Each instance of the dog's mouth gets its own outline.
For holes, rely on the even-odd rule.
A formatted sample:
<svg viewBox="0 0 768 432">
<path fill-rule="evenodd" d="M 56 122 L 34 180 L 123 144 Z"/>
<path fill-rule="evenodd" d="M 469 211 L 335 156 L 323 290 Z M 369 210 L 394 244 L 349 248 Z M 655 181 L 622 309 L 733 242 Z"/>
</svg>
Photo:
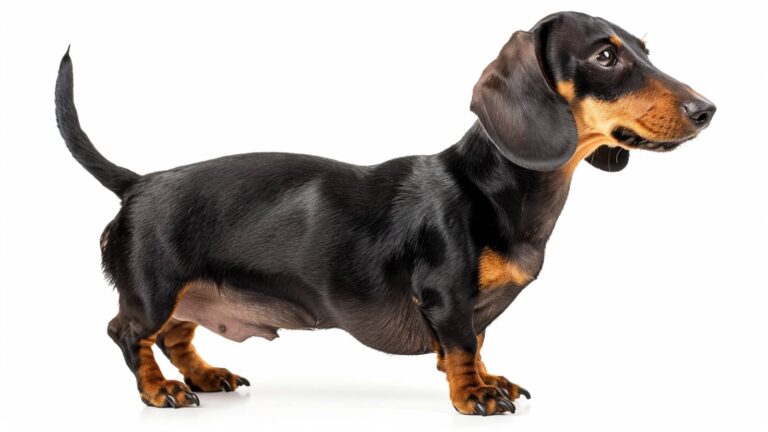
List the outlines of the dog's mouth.
<svg viewBox="0 0 768 432">
<path fill-rule="evenodd" d="M 613 138 L 625 145 L 634 148 L 662 152 L 670 151 L 676 148 L 681 144 L 693 138 L 695 135 L 678 140 L 668 141 L 653 141 L 642 137 L 631 129 L 623 127 L 617 127 L 612 133 Z"/>
</svg>

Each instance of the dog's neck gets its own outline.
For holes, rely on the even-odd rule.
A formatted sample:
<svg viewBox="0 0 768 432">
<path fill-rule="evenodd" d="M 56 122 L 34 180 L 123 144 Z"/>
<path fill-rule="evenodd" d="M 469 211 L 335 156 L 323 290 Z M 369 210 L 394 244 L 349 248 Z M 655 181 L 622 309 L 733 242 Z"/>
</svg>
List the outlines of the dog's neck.
<svg viewBox="0 0 768 432">
<path fill-rule="evenodd" d="M 544 247 L 561 212 L 569 191 L 571 176 L 576 163 L 583 158 L 574 155 L 574 159 L 560 170 L 549 172 L 532 171 L 516 165 L 504 157 L 486 134 L 478 122 L 474 124 L 459 142 L 441 154 L 451 171 L 464 189 L 470 191 L 473 198 L 473 210 L 479 225 L 476 230 L 479 242 L 502 251 L 512 251 L 518 243 L 527 243 L 537 248 Z"/>
</svg>

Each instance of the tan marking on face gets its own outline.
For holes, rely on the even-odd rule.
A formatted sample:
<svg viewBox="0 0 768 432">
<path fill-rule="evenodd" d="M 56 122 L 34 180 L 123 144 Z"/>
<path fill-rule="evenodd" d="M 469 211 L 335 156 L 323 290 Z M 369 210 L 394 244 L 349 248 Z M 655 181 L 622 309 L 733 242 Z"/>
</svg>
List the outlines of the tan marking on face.
<svg viewBox="0 0 768 432">
<path fill-rule="evenodd" d="M 609 39 L 612 44 L 617 47 L 621 47 L 623 44 L 623 40 L 619 37 L 617 35 L 613 34 L 614 35 L 611 35 Z"/>
<path fill-rule="evenodd" d="M 577 149 L 572 159 L 563 167 L 566 173 L 571 175 L 580 161 L 602 145 L 618 146 L 630 149 L 633 148 L 617 141 L 611 135 L 612 131 L 619 127 L 628 128 L 648 140 L 662 142 L 683 140 L 689 138 L 698 131 L 683 118 L 677 97 L 658 80 L 648 79 L 647 84 L 640 90 L 624 95 L 613 101 L 600 100 L 593 97 L 587 97 L 570 103 L 578 133 Z"/>
<path fill-rule="evenodd" d="M 682 120 L 682 113 L 678 108 L 678 102 L 677 97 L 660 83 L 654 80 L 649 80 L 648 84 L 641 90 L 623 96 L 614 101 L 599 100 L 591 97 L 582 100 L 571 106 L 577 121 L 577 127 L 580 133 L 598 133 L 609 136 L 616 127 L 625 127 L 633 130 L 645 138 L 655 141 L 667 141 L 681 139 L 690 135 L 693 129 Z"/>
<path fill-rule="evenodd" d="M 505 258 L 496 252 L 489 248 L 485 248 L 481 254 L 479 261 L 479 286 L 482 290 L 510 284 L 521 286 L 531 281 L 533 278 L 529 271 L 523 268 L 515 262 Z"/>
</svg>

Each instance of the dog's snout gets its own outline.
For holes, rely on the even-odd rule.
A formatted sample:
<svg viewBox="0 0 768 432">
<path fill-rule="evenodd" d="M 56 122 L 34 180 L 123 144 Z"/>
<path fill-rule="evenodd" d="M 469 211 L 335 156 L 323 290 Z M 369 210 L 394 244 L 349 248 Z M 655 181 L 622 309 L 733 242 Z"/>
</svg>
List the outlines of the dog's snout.
<svg viewBox="0 0 768 432">
<path fill-rule="evenodd" d="M 716 110 L 716 106 L 710 101 L 704 98 L 696 97 L 682 103 L 682 107 L 691 122 L 698 128 L 703 128 L 707 126 L 711 120 Z"/>
</svg>

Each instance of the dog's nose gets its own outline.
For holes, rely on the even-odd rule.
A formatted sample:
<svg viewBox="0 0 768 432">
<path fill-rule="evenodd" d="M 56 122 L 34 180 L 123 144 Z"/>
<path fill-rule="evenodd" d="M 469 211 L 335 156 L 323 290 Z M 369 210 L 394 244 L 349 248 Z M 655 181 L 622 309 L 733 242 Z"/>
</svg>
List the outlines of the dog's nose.
<svg viewBox="0 0 768 432">
<path fill-rule="evenodd" d="M 685 112 L 694 125 L 699 128 L 703 128 L 707 126 L 711 120 L 716 110 L 716 107 L 713 103 L 706 99 L 698 97 L 687 101 L 682 104 Z"/>
</svg>

